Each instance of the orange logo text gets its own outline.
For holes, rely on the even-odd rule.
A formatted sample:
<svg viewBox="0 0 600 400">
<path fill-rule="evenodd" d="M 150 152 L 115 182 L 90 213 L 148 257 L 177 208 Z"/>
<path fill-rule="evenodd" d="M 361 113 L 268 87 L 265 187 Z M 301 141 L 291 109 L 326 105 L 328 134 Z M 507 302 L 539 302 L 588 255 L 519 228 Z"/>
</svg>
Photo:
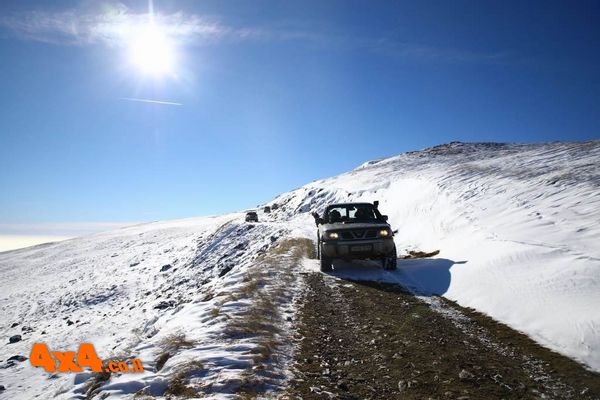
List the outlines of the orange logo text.
<svg viewBox="0 0 600 400">
<path fill-rule="evenodd" d="M 99 359 L 92 344 L 86 343 L 80 344 L 77 353 L 71 351 L 61 352 L 56 351 L 50 352 L 46 344 L 34 343 L 29 359 L 32 366 L 44 368 L 46 372 L 82 372 L 84 368 L 88 368 L 94 372 L 104 372 L 115 373 L 120 372 L 124 373 L 129 372 L 144 372 L 141 360 L 137 358 L 131 358 L 127 361 L 112 361 L 104 362 Z"/>
</svg>

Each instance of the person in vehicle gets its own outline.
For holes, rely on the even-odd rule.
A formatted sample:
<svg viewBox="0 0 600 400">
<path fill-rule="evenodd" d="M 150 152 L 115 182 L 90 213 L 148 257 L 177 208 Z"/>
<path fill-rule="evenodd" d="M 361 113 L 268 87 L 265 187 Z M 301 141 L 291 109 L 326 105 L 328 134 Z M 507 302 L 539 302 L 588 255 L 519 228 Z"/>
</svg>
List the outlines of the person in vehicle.
<svg viewBox="0 0 600 400">
<path fill-rule="evenodd" d="M 338 210 L 334 209 L 330 211 L 329 215 L 329 219 L 330 223 L 333 223 L 340 222 L 342 218 L 341 219 L 341 214 Z"/>
</svg>

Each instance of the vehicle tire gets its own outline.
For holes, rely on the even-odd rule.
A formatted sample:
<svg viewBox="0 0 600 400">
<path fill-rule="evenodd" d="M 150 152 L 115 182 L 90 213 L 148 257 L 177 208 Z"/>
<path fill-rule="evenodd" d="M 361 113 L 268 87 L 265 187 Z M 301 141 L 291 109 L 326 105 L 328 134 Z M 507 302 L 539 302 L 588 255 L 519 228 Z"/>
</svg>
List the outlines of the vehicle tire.
<svg viewBox="0 0 600 400">
<path fill-rule="evenodd" d="M 321 272 L 331 272 L 332 270 L 332 264 L 330 259 L 322 256 L 320 259 L 320 268 Z"/>
<path fill-rule="evenodd" d="M 321 242 L 319 239 L 318 244 L 318 257 L 320 261 L 320 268 L 321 272 L 331 272 L 332 270 L 332 260 L 322 254 L 321 247 Z"/>
<path fill-rule="evenodd" d="M 397 253 L 395 248 L 393 252 L 384 259 L 383 264 L 385 270 L 396 270 L 397 268 Z"/>
</svg>

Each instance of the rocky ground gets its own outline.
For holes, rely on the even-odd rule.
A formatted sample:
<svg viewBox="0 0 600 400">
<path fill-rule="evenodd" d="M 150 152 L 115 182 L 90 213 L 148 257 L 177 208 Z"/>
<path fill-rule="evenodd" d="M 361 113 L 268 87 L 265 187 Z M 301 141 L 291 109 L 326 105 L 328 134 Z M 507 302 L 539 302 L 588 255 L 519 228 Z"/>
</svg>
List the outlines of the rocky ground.
<svg viewBox="0 0 600 400">
<path fill-rule="evenodd" d="M 525 336 L 485 316 L 460 307 L 439 297 L 418 297 L 395 285 L 347 281 L 315 272 L 309 272 L 304 275 L 307 286 L 296 323 L 299 341 L 293 371 L 295 375 L 284 397 L 291 399 L 537 399 L 600 399 L 600 375 L 590 372 L 576 362 L 541 347 Z"/>
</svg>

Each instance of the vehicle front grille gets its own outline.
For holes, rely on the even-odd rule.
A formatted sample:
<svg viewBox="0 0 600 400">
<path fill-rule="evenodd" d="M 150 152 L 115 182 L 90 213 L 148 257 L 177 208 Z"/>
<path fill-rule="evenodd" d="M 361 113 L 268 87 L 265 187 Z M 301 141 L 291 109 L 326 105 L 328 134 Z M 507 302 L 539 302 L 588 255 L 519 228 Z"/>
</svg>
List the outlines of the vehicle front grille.
<svg viewBox="0 0 600 400">
<path fill-rule="evenodd" d="M 374 229 L 356 229 L 352 230 L 347 230 L 341 231 L 341 238 L 345 240 L 355 240 L 372 239 L 377 237 L 377 231 Z"/>
</svg>

